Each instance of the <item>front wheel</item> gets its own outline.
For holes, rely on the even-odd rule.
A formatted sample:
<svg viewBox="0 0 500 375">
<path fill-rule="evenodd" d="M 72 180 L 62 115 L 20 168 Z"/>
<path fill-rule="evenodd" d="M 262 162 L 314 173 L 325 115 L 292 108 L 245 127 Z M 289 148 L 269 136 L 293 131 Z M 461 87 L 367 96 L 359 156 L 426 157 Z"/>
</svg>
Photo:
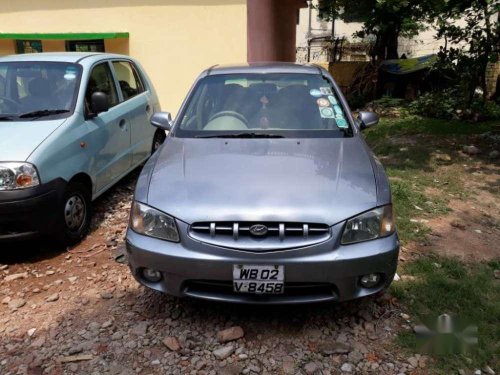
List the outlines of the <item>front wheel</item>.
<svg viewBox="0 0 500 375">
<path fill-rule="evenodd" d="M 68 185 L 61 204 L 59 208 L 59 223 L 57 233 L 58 242 L 65 245 L 72 245 L 81 241 L 87 234 L 89 230 L 91 221 L 91 192 L 85 185 L 75 182 Z"/>
<path fill-rule="evenodd" d="M 157 130 L 155 133 L 153 140 L 152 147 L 152 154 L 162 145 L 166 138 L 166 136 L 165 132 L 161 130 Z"/>
</svg>

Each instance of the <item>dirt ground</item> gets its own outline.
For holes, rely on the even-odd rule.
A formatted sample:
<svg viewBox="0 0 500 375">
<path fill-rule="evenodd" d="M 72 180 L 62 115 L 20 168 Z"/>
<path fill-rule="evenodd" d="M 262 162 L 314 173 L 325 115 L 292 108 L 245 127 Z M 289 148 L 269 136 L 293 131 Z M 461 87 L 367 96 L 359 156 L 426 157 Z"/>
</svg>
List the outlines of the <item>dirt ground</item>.
<svg viewBox="0 0 500 375">
<path fill-rule="evenodd" d="M 449 256 L 455 256 L 465 261 L 486 261 L 494 259 L 500 259 L 500 169 L 493 164 L 488 164 L 481 162 L 473 161 L 472 165 L 463 165 L 464 172 L 470 175 L 464 182 L 464 189 L 467 193 L 466 198 L 458 199 L 451 199 L 448 205 L 450 212 L 446 215 L 430 219 L 426 224 L 431 230 L 428 246 L 431 250 L 439 254 Z M 429 192 L 431 196 L 439 192 Z"/>
<path fill-rule="evenodd" d="M 226 305 L 174 298 L 147 290 L 136 283 L 123 261 L 124 239 L 134 184 L 139 172 L 135 172 L 93 204 L 95 208 L 92 230 L 86 241 L 71 249 L 56 249 L 46 242 L 21 243 L 2 248 L 0 258 L 0 374 L 241 374 L 427 374 L 428 358 L 417 354 L 404 354 L 394 348 L 393 339 L 398 332 L 412 329 L 411 318 L 390 294 L 338 305 L 318 305 L 295 307 L 262 307 Z M 450 200 L 451 213 L 427 221 L 432 233 L 424 244 L 408 244 L 402 252 L 403 258 L 413 251 L 431 250 L 464 258 L 489 259 L 499 256 L 500 244 L 498 185 L 499 181 L 498 169 L 481 163 L 465 166 L 472 177 L 468 183 L 472 192 L 467 198 Z M 232 327 L 227 342 L 219 337 L 221 331 Z"/>
</svg>

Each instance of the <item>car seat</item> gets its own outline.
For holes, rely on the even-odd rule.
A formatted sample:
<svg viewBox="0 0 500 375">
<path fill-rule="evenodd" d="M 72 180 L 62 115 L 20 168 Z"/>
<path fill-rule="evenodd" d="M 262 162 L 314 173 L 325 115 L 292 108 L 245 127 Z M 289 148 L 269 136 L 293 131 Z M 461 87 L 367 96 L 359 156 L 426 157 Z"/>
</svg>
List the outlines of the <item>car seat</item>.
<svg viewBox="0 0 500 375">
<path fill-rule="evenodd" d="M 316 98 L 310 95 L 310 88 L 302 85 L 292 85 L 285 87 L 278 92 L 275 102 L 275 108 L 281 115 L 282 127 L 285 129 L 319 129 L 321 126 L 321 118 L 319 112 L 319 108 L 316 102 Z"/>
<path fill-rule="evenodd" d="M 35 78 L 28 83 L 27 90 L 29 95 L 22 99 L 23 105 L 27 112 L 30 111 L 46 109 L 56 109 L 53 95 L 56 87 L 54 82 L 50 80 L 42 78 Z"/>
</svg>

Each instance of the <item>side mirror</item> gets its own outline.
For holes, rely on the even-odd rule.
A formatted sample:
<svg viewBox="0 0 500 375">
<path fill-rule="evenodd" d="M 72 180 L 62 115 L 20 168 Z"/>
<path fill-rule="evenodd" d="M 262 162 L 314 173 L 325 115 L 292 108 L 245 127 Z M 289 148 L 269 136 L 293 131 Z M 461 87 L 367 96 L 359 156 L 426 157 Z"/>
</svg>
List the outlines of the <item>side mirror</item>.
<svg viewBox="0 0 500 375">
<path fill-rule="evenodd" d="M 360 111 L 358 115 L 358 120 L 360 124 L 360 129 L 363 130 L 370 127 L 377 125 L 379 121 L 379 117 L 376 113 L 367 111 Z"/>
<path fill-rule="evenodd" d="M 97 115 L 102 112 L 104 112 L 108 111 L 110 107 L 109 104 L 108 95 L 103 92 L 97 91 L 92 94 L 91 99 L 91 108 L 92 114 Z"/>
<path fill-rule="evenodd" d="M 172 127 L 173 123 L 171 113 L 167 112 L 158 112 L 153 114 L 150 121 L 152 125 L 156 127 L 166 131 L 170 131 Z"/>
</svg>

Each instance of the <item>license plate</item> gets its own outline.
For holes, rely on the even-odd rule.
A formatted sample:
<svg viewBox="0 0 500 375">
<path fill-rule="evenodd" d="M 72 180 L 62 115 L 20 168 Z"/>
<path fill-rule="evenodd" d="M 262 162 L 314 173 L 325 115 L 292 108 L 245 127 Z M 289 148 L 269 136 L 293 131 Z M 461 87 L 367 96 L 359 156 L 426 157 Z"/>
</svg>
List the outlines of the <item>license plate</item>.
<svg viewBox="0 0 500 375">
<path fill-rule="evenodd" d="M 284 291 L 284 266 L 272 265 L 233 265 L 233 288 L 235 292 L 242 293 L 269 294 L 282 294 Z"/>
</svg>

